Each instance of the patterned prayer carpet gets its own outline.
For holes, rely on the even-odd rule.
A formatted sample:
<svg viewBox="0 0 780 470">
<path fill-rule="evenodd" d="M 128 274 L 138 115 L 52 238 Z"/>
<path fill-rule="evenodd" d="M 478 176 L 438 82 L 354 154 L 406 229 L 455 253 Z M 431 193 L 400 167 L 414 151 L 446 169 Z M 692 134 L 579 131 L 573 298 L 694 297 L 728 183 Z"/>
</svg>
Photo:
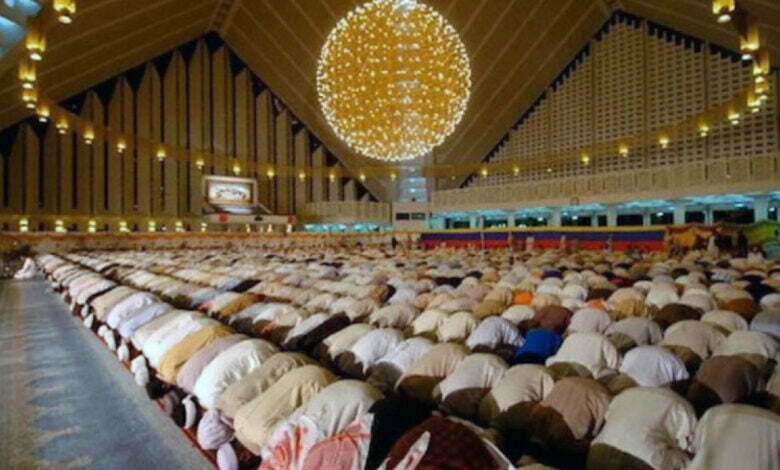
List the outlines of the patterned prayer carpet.
<svg viewBox="0 0 780 470">
<path fill-rule="evenodd" d="M 123 469 L 213 469 L 212 465 L 196 451 L 182 433 L 135 384 L 132 378 L 95 336 L 78 323 L 58 296 L 50 291 L 44 281 L 0 281 L 0 469 L 19 470 Z"/>
</svg>

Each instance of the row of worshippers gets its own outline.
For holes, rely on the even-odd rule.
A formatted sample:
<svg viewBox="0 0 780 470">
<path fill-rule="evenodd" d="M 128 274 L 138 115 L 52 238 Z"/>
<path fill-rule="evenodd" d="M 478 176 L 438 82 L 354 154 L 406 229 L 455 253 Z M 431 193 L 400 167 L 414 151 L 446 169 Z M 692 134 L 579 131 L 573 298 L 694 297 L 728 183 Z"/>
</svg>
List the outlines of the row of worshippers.
<svg viewBox="0 0 780 470">
<path fill-rule="evenodd" d="M 367 379 L 376 389 L 440 405 L 443 410 L 507 431 L 514 441 L 544 444 L 556 455 L 588 454 L 590 459 L 615 459 L 609 451 L 627 453 L 604 436 L 587 452 L 589 442 L 603 425 L 612 394 L 622 390 L 638 392 L 632 386 L 650 387 L 669 386 L 684 393 L 701 413 L 715 404 L 745 401 L 762 388 L 777 353 L 776 340 L 766 333 L 777 332 L 772 268 L 743 270 L 719 266 L 734 278 L 729 282 L 713 282 L 719 271 L 688 269 L 687 273 L 673 273 L 669 265 L 655 264 L 648 271 L 649 279 L 635 280 L 631 289 L 602 281 L 601 275 L 572 271 L 546 269 L 539 273 L 514 269 L 493 282 L 478 274 L 464 277 L 452 288 L 454 276 L 418 277 L 414 299 L 420 307 L 428 293 L 428 305 L 438 300 L 445 316 L 431 314 L 427 308 L 419 314 L 395 298 L 409 286 L 384 284 L 384 292 L 371 283 L 356 285 L 374 302 L 389 301 L 367 315 L 358 309 L 353 322 L 346 322 L 313 347 L 302 349 L 345 375 Z M 263 326 L 257 332 L 278 330 L 278 317 L 291 316 L 286 334 L 344 297 L 337 297 L 342 279 L 326 273 L 319 281 L 320 295 L 332 295 L 312 303 L 316 295 L 296 306 L 312 315 L 301 320 L 280 302 L 232 305 L 243 297 L 235 291 L 214 296 L 205 310 L 232 320 L 256 319 L 269 309 L 281 311 L 259 319 Z M 509 379 L 539 381 L 524 376 L 531 372 L 549 374 L 554 389 L 561 389 L 547 404 L 545 394 L 534 391 L 536 399 L 505 400 L 499 391 L 515 389 Z M 557 398 L 559 407 L 579 402 L 571 397 L 586 390 L 594 396 L 584 402 L 601 404 L 601 422 L 585 422 L 588 435 L 577 433 L 576 419 L 584 410 L 560 410 L 551 405 Z M 441 337 L 436 317 L 447 319 L 466 312 L 477 319 L 465 334 Z M 273 283 L 307 285 L 305 277 L 295 280 L 288 270 L 283 277 L 256 283 L 266 289 Z M 651 464 L 651 468 L 680 468 L 691 446 L 681 448 L 675 464 Z M 640 451 L 623 456 L 628 467 Z M 503 359 L 526 364 L 508 368 Z M 95 314 L 107 310 L 96 301 Z M 678 388 L 693 375 L 693 385 Z M 592 296 L 598 290 L 609 291 L 609 295 Z M 505 284 L 516 283 L 507 295 Z M 312 331 L 302 328 L 304 339 Z M 459 269 L 448 264 L 443 271 Z M 611 428 L 607 418 L 604 433 Z M 599 415 L 591 409 L 584 414 Z"/>
</svg>

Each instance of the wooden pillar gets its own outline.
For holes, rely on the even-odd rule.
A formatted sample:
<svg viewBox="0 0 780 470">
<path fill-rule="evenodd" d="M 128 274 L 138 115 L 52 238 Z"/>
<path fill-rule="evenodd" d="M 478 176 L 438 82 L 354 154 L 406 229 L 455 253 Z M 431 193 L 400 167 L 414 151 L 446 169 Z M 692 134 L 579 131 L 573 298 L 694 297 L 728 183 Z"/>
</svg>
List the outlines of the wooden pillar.
<svg viewBox="0 0 780 470">
<path fill-rule="evenodd" d="M 266 89 L 259 94 L 255 100 L 256 130 L 255 134 L 256 158 L 257 162 L 259 201 L 273 211 L 273 191 L 274 181 L 269 179 L 266 174 L 269 166 L 273 163 L 274 145 L 274 122 L 270 91 Z"/>
<path fill-rule="evenodd" d="M 295 189 L 295 193 L 293 209 L 293 213 L 299 213 L 304 209 L 307 202 L 310 202 L 309 195 L 311 191 L 312 179 L 309 169 L 311 157 L 310 150 L 309 134 L 306 129 L 302 129 L 295 135 L 295 167 L 301 169 L 305 168 L 305 176 L 302 180 L 299 176 L 294 179 Z"/>
</svg>

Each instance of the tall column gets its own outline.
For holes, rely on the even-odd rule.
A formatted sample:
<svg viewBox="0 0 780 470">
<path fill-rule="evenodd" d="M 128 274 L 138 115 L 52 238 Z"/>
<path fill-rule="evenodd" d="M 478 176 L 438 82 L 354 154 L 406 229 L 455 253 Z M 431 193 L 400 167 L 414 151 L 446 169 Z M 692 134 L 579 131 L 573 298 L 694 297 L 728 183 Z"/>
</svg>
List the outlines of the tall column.
<svg viewBox="0 0 780 470">
<path fill-rule="evenodd" d="M 507 217 L 507 227 L 510 228 L 515 227 L 516 225 L 516 216 L 514 213 L 510 213 Z"/>
<path fill-rule="evenodd" d="M 600 224 L 598 222 L 599 218 L 599 214 L 597 213 L 593 213 L 591 216 L 591 226 L 596 227 Z"/>
<path fill-rule="evenodd" d="M 617 226 L 617 222 L 618 214 L 617 207 L 613 205 L 607 206 L 607 226 L 612 227 Z"/>
<path fill-rule="evenodd" d="M 549 225 L 554 227 L 558 227 L 561 226 L 561 209 L 559 208 L 552 209 Z"/>
<path fill-rule="evenodd" d="M 673 221 L 674 225 L 684 225 L 686 222 L 686 206 L 681 202 L 677 202 L 674 206 L 674 214 Z"/>
<path fill-rule="evenodd" d="M 709 225 L 714 223 L 714 218 L 713 209 L 709 206 L 704 206 L 703 210 L 704 214 L 704 219 L 705 217 L 704 223 Z"/>
<path fill-rule="evenodd" d="M 469 228 L 474 229 L 481 228 L 481 217 L 477 215 L 471 215 L 469 219 Z"/>
<path fill-rule="evenodd" d="M 767 220 L 769 215 L 769 200 L 768 196 L 761 195 L 755 197 L 753 203 L 754 217 L 754 221 L 759 222 L 757 221 Z"/>
<path fill-rule="evenodd" d="M 320 202 L 327 199 L 327 183 L 328 185 L 327 175 L 312 174 L 311 178 L 312 182 L 311 183 L 313 187 L 313 202 Z M 325 165 L 325 157 L 323 147 L 321 146 L 314 151 L 312 158 L 312 166 L 316 168 L 323 168 Z"/>
<path fill-rule="evenodd" d="M 651 225 L 651 217 L 650 212 L 645 211 L 642 215 L 643 222 L 643 226 L 647 226 Z"/>
</svg>

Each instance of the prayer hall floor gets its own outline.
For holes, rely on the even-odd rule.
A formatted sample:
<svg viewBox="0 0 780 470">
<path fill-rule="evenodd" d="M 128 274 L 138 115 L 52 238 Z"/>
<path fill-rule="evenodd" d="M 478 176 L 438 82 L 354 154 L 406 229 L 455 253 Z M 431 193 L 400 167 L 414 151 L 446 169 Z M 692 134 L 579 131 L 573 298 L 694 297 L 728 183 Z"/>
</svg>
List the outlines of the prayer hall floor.
<svg viewBox="0 0 780 470">
<path fill-rule="evenodd" d="M 196 450 L 183 434 L 135 384 L 131 375 L 117 365 L 116 360 L 104 346 L 68 312 L 66 306 L 44 281 L 0 281 L 0 468 L 9 470 L 134 469 L 213 469 L 212 465 Z"/>
</svg>

